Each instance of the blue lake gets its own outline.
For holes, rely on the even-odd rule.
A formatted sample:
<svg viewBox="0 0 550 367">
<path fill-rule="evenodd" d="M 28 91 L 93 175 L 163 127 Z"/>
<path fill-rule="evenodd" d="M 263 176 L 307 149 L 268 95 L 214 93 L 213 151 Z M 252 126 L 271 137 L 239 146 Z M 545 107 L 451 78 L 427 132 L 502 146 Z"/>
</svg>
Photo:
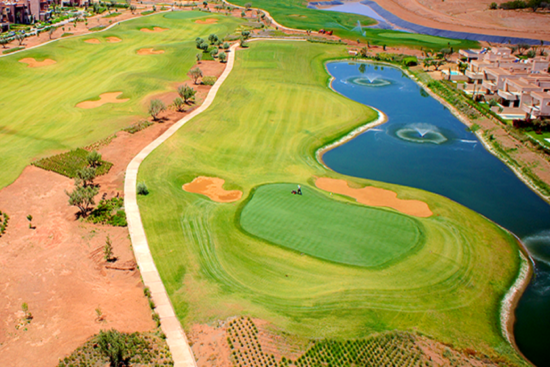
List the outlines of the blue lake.
<svg viewBox="0 0 550 367">
<path fill-rule="evenodd" d="M 502 162 L 486 150 L 474 134 L 441 104 L 430 96 L 418 85 L 399 69 L 393 67 L 363 63 L 334 62 L 326 64 L 328 71 L 334 78 L 332 88 L 350 99 L 382 110 L 388 117 L 387 123 L 369 130 L 350 141 L 324 154 L 323 160 L 328 167 L 343 174 L 419 188 L 445 196 L 484 215 L 522 238 L 536 262 L 536 276 L 522 298 L 516 311 L 515 335 L 518 346 L 527 357 L 539 367 L 550 365 L 550 206 L 529 188 Z"/>
</svg>

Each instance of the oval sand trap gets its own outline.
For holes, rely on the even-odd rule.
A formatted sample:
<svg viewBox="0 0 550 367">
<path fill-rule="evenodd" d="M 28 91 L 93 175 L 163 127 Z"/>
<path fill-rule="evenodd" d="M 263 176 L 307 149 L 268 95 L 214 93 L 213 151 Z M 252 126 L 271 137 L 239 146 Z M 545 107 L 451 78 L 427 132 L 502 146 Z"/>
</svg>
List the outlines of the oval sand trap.
<svg viewBox="0 0 550 367">
<path fill-rule="evenodd" d="M 147 55 L 162 54 L 166 51 L 162 50 L 154 50 L 154 48 L 145 48 L 137 51 L 137 54 L 140 55 Z"/>
<path fill-rule="evenodd" d="M 51 59 L 46 59 L 43 61 L 38 61 L 33 58 L 25 58 L 18 61 L 22 63 L 28 64 L 28 67 L 33 68 L 41 67 L 56 64 L 56 61 Z"/>
<path fill-rule="evenodd" d="M 113 37 L 106 37 L 107 42 L 112 43 L 117 43 L 123 41 L 120 38 L 112 36 Z"/>
<path fill-rule="evenodd" d="M 188 192 L 202 194 L 217 202 L 233 202 L 239 200 L 242 196 L 242 192 L 238 190 L 226 191 L 223 187 L 225 180 L 220 178 L 199 176 L 189 183 L 183 185 L 183 190 Z"/>
<path fill-rule="evenodd" d="M 198 24 L 213 24 L 217 23 L 218 19 L 212 18 L 208 18 L 210 19 L 202 20 L 196 20 L 195 23 Z"/>
<path fill-rule="evenodd" d="M 318 178 L 314 184 L 319 188 L 326 191 L 351 197 L 355 199 L 360 203 L 371 206 L 382 207 L 389 207 L 408 215 L 419 217 L 429 217 L 433 214 L 428 205 L 424 202 L 417 200 L 405 200 L 397 198 L 397 194 L 392 191 L 369 186 L 359 189 L 349 188 L 347 181 L 329 178 Z"/>
<path fill-rule="evenodd" d="M 101 42 L 97 39 L 89 39 L 84 41 L 85 43 L 94 44 L 100 44 Z"/>
<path fill-rule="evenodd" d="M 86 101 L 78 103 L 76 106 L 77 107 L 85 109 L 89 109 L 99 107 L 105 104 L 110 103 L 122 103 L 127 101 L 130 99 L 116 99 L 124 92 L 110 92 L 99 95 L 100 99 L 93 101 Z"/>
<path fill-rule="evenodd" d="M 141 28 L 140 31 L 148 33 L 155 33 L 162 32 L 166 30 L 168 30 L 168 28 L 154 27 L 153 30 L 146 28 Z"/>
</svg>

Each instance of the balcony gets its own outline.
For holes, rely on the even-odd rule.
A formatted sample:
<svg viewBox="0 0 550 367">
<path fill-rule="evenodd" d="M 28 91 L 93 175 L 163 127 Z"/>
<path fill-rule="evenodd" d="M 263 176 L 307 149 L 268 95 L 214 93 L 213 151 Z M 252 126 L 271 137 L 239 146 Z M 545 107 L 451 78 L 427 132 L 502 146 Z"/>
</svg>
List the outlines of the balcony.
<svg viewBox="0 0 550 367">
<path fill-rule="evenodd" d="M 538 106 L 523 104 L 521 107 L 522 110 L 526 113 L 532 115 L 530 116 L 539 117 L 541 114 L 540 107 Z"/>
<path fill-rule="evenodd" d="M 495 81 L 487 80 L 483 80 L 482 85 L 485 88 L 489 91 L 494 93 L 495 92 L 497 91 L 497 85 L 493 82 Z"/>
<path fill-rule="evenodd" d="M 501 90 L 498 90 L 498 96 L 499 96 L 508 101 L 517 101 L 519 98 L 520 97 L 516 94 Z"/>
<path fill-rule="evenodd" d="M 483 79 L 483 73 L 479 73 L 470 71 L 471 70 L 466 70 L 465 74 L 472 80 L 479 80 Z"/>
</svg>

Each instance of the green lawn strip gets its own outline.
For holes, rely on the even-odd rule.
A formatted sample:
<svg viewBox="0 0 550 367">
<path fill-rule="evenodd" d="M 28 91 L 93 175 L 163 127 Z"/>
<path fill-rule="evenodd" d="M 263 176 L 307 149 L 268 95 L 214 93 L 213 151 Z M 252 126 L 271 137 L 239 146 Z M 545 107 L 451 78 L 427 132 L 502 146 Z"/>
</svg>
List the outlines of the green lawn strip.
<svg viewBox="0 0 550 367">
<path fill-rule="evenodd" d="M 64 153 L 41 159 L 33 163 L 34 166 L 50 171 L 52 171 L 71 178 L 75 178 L 78 171 L 88 166 L 87 156 L 91 152 L 80 148 Z M 102 160 L 96 170 L 96 175 L 98 176 L 103 175 L 108 173 L 113 164 Z"/>
<path fill-rule="evenodd" d="M 308 3 L 300 0 L 233 0 L 234 5 L 244 6 L 249 3 L 255 8 L 265 9 L 281 25 L 292 28 L 317 31 L 321 29 L 332 30 L 340 37 L 352 40 L 360 39 L 364 42 L 368 41 L 372 44 L 392 46 L 400 45 L 436 49 L 447 47 L 449 42 L 455 49 L 462 48 L 479 48 L 479 43 L 474 41 L 448 39 L 439 37 L 420 35 L 413 35 L 409 33 L 377 29 L 366 28 L 365 26 L 376 24 L 373 19 L 360 15 L 307 8 Z M 357 31 L 353 31 L 359 20 L 367 36 L 363 36 Z"/>
<path fill-rule="evenodd" d="M 0 74 L 0 107 L 3 111 L 0 126 L 0 166 L 2 170 L 0 177 L 0 189 L 14 181 L 22 171 L 32 160 L 84 146 L 107 137 L 136 121 L 147 117 L 147 98 L 153 95 L 175 90 L 175 83 L 188 81 L 187 71 L 196 63 L 195 37 L 207 38 L 211 33 L 217 33 L 222 37 L 233 32 L 243 21 L 236 18 L 198 12 L 178 12 L 155 15 L 124 22 L 108 31 L 102 32 L 101 37 L 118 37 L 125 42 L 113 43 L 90 44 L 83 41 L 91 36 L 67 38 L 30 50 L 0 59 L 0 66 L 4 72 Z M 101 93 L 123 91 L 122 97 L 131 99 L 123 104 L 106 104 L 98 108 L 84 109 L 76 107 L 79 102 L 97 99 Z M 47 58 L 55 60 L 56 64 L 41 68 L 29 68 L 18 60 L 28 57 L 43 60 Z M 167 51 L 163 54 L 152 57 L 137 55 L 136 51 L 145 47 L 158 47 Z M 194 20 L 206 17 L 219 19 L 218 24 L 197 25 Z M 158 26 L 169 29 L 158 33 L 143 33 L 140 28 Z"/>
<path fill-rule="evenodd" d="M 342 176 L 323 167 L 314 158 L 316 149 L 378 116 L 373 110 L 333 92 L 326 86 L 329 79 L 324 66 L 325 61 L 346 55 L 346 47 L 298 42 L 257 42 L 238 52 L 235 66 L 210 108 L 185 125 L 142 163 L 137 181 L 146 183 L 151 194 L 138 198 L 142 219 L 153 256 L 177 314 L 185 327 L 238 315 L 265 318 L 286 332 L 308 338 L 357 338 L 388 330 L 419 331 L 435 339 L 463 348 L 474 348 L 491 355 L 498 354 L 521 364 L 520 359 L 500 333 L 499 303 L 517 276 L 519 267 L 518 247 L 513 237 L 479 215 L 445 198 L 415 189 Z M 282 182 L 302 185 L 306 192 L 314 191 L 314 177 L 346 178 L 355 187 L 373 185 L 398 192 L 398 198 L 420 200 L 429 204 L 434 214 L 431 218 L 414 218 L 423 229 L 424 244 L 395 262 L 374 268 L 345 265 L 275 245 L 248 234 L 240 228 L 240 209 L 255 187 Z M 201 175 L 224 178 L 226 190 L 243 190 L 243 200 L 235 203 L 216 203 L 203 196 L 182 191 L 182 185 Z M 350 198 L 334 195 L 330 199 L 350 204 Z M 383 215 L 389 210 L 371 208 Z"/>
<path fill-rule="evenodd" d="M 379 266 L 400 258 L 422 242 L 423 238 L 421 227 L 413 218 L 388 211 L 370 208 L 360 205 L 338 202 L 315 190 L 304 188 L 303 195 L 292 195 L 291 191 L 297 189 L 295 184 L 274 184 L 261 186 L 254 191 L 252 198 L 243 209 L 240 215 L 242 228 L 255 236 L 281 246 L 325 260 L 351 265 L 369 267 Z"/>
</svg>

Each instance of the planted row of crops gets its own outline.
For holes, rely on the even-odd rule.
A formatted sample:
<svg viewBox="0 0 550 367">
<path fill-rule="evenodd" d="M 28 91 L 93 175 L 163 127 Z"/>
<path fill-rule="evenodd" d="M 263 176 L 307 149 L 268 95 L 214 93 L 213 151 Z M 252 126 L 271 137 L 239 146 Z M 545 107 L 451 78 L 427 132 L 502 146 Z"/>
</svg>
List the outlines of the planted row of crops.
<svg viewBox="0 0 550 367">
<path fill-rule="evenodd" d="M 64 153 L 41 159 L 32 163 L 35 166 L 46 170 L 55 172 L 70 178 L 75 178 L 78 171 L 88 166 L 88 162 L 87 158 L 90 152 L 80 148 Z M 112 166 L 112 163 L 101 160 L 95 171 L 96 176 L 107 174 Z"/>
<path fill-rule="evenodd" d="M 0 209 L 0 237 L 4 234 L 7 228 L 9 217 L 7 214 L 8 213 L 2 212 Z"/>
<path fill-rule="evenodd" d="M 274 355 L 265 353 L 258 339 L 258 329 L 250 318 L 241 317 L 230 322 L 227 331 L 227 341 L 231 351 L 231 355 L 234 365 L 238 367 L 247 366 L 270 366 L 280 367 L 284 366 L 305 367 L 324 366 L 328 367 L 361 366 L 388 366 L 411 367 L 431 366 L 429 359 L 417 345 L 415 337 L 409 333 L 401 332 L 393 332 L 377 335 L 366 339 L 348 340 L 344 341 L 327 339 L 313 342 L 307 351 L 298 358 L 294 360 L 284 356 L 278 358 Z"/>
</svg>

